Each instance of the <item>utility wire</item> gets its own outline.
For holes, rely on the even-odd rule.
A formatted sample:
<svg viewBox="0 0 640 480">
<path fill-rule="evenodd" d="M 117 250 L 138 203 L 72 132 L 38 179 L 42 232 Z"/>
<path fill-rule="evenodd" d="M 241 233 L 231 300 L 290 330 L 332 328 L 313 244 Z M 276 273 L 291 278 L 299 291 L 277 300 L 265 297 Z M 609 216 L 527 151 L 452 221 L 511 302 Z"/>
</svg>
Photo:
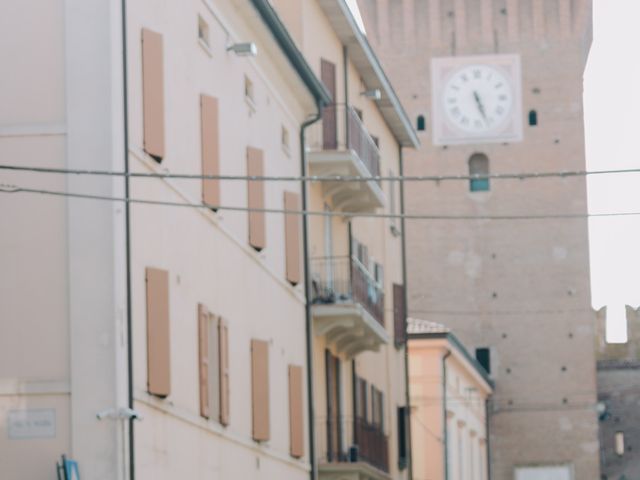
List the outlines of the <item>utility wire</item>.
<svg viewBox="0 0 640 480">
<path fill-rule="evenodd" d="M 65 197 L 153 205 L 199 208 L 218 210 L 250 212 L 273 213 L 296 215 L 343 217 L 378 218 L 403 218 L 409 220 L 492 220 L 498 221 L 515 220 L 568 219 L 578 219 L 608 217 L 640 216 L 640 212 L 619 212 L 592 214 L 551 214 L 529 215 L 442 215 L 377 213 L 294 210 L 267 208 L 255 208 L 206 204 L 197 204 L 110 196 L 75 193 L 40 189 L 26 188 L 14 185 L 0 184 L 0 193 L 29 193 Z"/>
<path fill-rule="evenodd" d="M 0 170 L 58 174 L 112 176 L 122 176 L 136 178 L 164 178 L 210 180 L 240 180 L 263 181 L 298 181 L 321 182 L 325 181 L 336 182 L 400 181 L 430 181 L 434 182 L 449 181 L 463 181 L 489 179 L 509 179 L 514 180 L 579 177 L 595 175 L 640 173 L 640 168 L 588 171 L 584 170 L 547 172 L 478 174 L 470 175 L 452 175 L 432 176 L 428 175 L 410 176 L 381 176 L 325 175 L 295 176 L 261 176 L 239 175 L 210 175 L 161 172 L 128 172 L 101 170 L 72 169 L 11 165 L 0 165 Z"/>
</svg>

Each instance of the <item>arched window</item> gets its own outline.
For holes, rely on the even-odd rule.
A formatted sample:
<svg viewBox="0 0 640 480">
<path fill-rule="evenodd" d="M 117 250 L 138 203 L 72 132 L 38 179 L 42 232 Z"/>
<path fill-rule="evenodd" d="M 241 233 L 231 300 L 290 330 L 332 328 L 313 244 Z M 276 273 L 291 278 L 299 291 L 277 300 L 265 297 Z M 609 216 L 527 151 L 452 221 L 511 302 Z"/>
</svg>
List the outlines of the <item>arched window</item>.
<svg viewBox="0 0 640 480">
<path fill-rule="evenodd" d="M 426 123 L 424 115 L 419 115 L 417 118 L 417 131 L 425 131 L 426 129 Z"/>
<path fill-rule="evenodd" d="M 469 175 L 472 176 L 476 175 L 480 176 L 485 175 L 489 175 L 489 159 L 485 154 L 477 153 L 471 156 L 468 163 L 469 165 Z M 489 178 L 472 178 L 470 181 L 470 192 L 489 191 Z"/>
<path fill-rule="evenodd" d="M 529 113 L 529 125 L 532 126 L 537 126 L 538 124 L 538 118 L 537 111 L 535 110 L 531 110 Z"/>
</svg>

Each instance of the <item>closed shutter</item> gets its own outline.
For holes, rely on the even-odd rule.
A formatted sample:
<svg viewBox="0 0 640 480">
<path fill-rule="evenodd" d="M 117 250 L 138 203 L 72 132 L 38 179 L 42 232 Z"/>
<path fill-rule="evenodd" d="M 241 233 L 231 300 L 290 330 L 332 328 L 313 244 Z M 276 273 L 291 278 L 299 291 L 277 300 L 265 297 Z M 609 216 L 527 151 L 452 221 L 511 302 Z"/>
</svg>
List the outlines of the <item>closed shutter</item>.
<svg viewBox="0 0 640 480">
<path fill-rule="evenodd" d="M 289 282 L 294 285 L 298 284 L 301 279 L 301 269 L 300 260 L 301 256 L 300 245 L 300 216 L 297 214 L 285 214 L 285 238 L 286 260 L 286 277 Z M 288 211 L 300 211 L 300 195 L 293 192 L 284 192 L 284 209 Z"/>
<path fill-rule="evenodd" d="M 154 268 L 146 268 L 147 326 L 147 372 L 148 392 L 154 395 L 165 397 L 169 395 L 171 386 L 170 367 L 170 331 L 169 308 L 169 276 L 167 271 Z"/>
<path fill-rule="evenodd" d="M 201 145 L 202 167 L 203 175 L 219 175 L 220 171 L 219 164 L 219 123 L 218 100 L 208 95 L 201 95 Z M 220 203 L 220 181 L 216 179 L 203 179 L 202 190 L 202 199 L 204 204 L 217 207 Z"/>
<path fill-rule="evenodd" d="M 290 455 L 298 459 L 304 455 L 304 426 L 303 403 L 303 378 L 302 367 L 291 365 L 289 367 L 289 405 L 290 427 Z"/>
<path fill-rule="evenodd" d="M 160 163 L 165 153 L 164 110 L 164 77 L 163 54 L 163 40 L 162 35 L 147 29 L 142 29 L 142 36 L 143 117 L 143 136 L 144 150 Z"/>
<path fill-rule="evenodd" d="M 393 297 L 394 319 L 394 333 L 396 346 L 403 345 L 406 341 L 406 317 L 405 292 L 404 285 L 394 284 L 393 287 Z"/>
<path fill-rule="evenodd" d="M 198 350 L 199 368 L 199 383 L 200 415 L 205 418 L 210 418 L 209 391 L 209 377 L 210 373 L 209 356 L 209 313 L 206 308 L 201 303 L 198 307 L 198 332 L 199 346 Z"/>
<path fill-rule="evenodd" d="M 252 362 L 252 399 L 253 439 L 257 441 L 266 441 L 270 439 L 269 398 L 269 371 L 268 342 L 257 340 L 252 340 L 251 346 Z"/>
<path fill-rule="evenodd" d="M 208 364 L 209 368 L 208 389 L 209 418 L 218 421 L 220 414 L 220 348 L 219 329 L 218 325 L 219 319 L 216 315 L 209 313 L 208 318 Z"/>
<path fill-rule="evenodd" d="M 222 318 L 219 319 L 219 342 L 220 388 L 219 392 L 220 416 L 220 423 L 225 426 L 229 424 L 230 410 L 230 404 L 229 397 L 230 393 L 229 382 L 229 357 L 228 334 L 228 323 Z"/>
<path fill-rule="evenodd" d="M 252 247 L 259 251 L 266 247 L 266 230 L 265 213 L 258 211 L 249 211 L 249 242 Z M 258 180 L 248 180 L 248 207 L 251 209 L 264 209 L 264 181 Z M 247 176 L 264 176 L 263 152 L 259 149 L 247 147 Z"/>
</svg>

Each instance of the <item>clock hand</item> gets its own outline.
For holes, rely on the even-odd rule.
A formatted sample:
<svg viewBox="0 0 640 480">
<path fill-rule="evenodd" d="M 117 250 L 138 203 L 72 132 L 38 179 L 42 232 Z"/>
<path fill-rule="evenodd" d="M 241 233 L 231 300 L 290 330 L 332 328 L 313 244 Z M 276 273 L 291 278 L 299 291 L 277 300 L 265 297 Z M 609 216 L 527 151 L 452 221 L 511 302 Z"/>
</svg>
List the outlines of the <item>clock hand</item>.
<svg viewBox="0 0 640 480">
<path fill-rule="evenodd" d="M 487 118 L 484 106 L 480 98 L 479 94 L 475 91 L 473 92 L 474 98 L 475 100 L 479 110 L 483 118 L 487 121 Z"/>
</svg>

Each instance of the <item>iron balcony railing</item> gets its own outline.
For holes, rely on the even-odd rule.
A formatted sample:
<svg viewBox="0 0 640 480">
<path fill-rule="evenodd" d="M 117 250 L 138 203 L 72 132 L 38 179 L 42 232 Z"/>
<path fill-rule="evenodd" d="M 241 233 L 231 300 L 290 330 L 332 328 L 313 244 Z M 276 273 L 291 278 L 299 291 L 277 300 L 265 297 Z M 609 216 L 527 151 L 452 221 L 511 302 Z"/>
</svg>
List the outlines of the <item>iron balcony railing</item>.
<svg viewBox="0 0 640 480">
<path fill-rule="evenodd" d="M 332 420 L 321 418 L 316 419 L 317 450 L 319 463 L 348 463 L 363 462 L 373 466 L 382 471 L 389 473 L 389 446 L 388 437 L 380 427 L 359 418 L 354 419 L 345 416 Z"/>
<path fill-rule="evenodd" d="M 324 257 L 311 259 L 312 285 L 312 303 L 318 304 L 360 303 L 377 322 L 384 326 L 384 293 L 381 287 L 368 270 L 355 258 L 345 257 Z"/>
<path fill-rule="evenodd" d="M 308 143 L 311 151 L 330 151 L 351 150 L 355 152 L 371 176 L 380 176 L 380 153 L 377 145 L 365 127 L 357 111 L 352 106 L 341 104 L 334 104 L 323 107 L 322 121 L 313 125 L 308 135 Z"/>
</svg>

